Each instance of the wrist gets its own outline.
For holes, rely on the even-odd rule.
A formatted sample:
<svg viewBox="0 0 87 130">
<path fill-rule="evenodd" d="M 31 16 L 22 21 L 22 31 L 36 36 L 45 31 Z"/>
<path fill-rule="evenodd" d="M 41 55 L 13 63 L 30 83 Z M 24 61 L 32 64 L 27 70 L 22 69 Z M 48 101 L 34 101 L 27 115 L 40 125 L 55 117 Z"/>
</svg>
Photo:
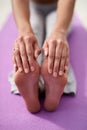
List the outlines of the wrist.
<svg viewBox="0 0 87 130">
<path fill-rule="evenodd" d="M 53 32 L 55 32 L 65 35 L 67 35 L 67 28 L 65 28 L 65 27 L 60 25 L 57 23 L 55 23 L 53 30 Z"/>
<path fill-rule="evenodd" d="M 32 32 L 33 34 L 33 31 L 31 26 L 28 22 L 28 24 L 23 24 L 19 27 L 18 28 L 18 34 L 21 35 L 28 34 Z M 23 25 L 23 26 L 22 27 L 22 25 Z"/>
<path fill-rule="evenodd" d="M 54 35 L 54 36 L 66 38 L 67 34 L 66 36 L 67 33 L 65 31 L 61 30 L 54 30 L 51 32 L 51 36 Z"/>
<path fill-rule="evenodd" d="M 54 27 L 53 32 L 63 35 L 66 35 L 67 33 L 67 31 L 65 29 L 57 27 Z"/>
</svg>

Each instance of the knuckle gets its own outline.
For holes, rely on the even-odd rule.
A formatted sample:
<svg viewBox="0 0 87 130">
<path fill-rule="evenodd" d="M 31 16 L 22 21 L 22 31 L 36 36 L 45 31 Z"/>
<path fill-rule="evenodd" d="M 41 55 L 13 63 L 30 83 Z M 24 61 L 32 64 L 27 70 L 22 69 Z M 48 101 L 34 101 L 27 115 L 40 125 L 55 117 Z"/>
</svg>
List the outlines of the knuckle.
<svg viewBox="0 0 87 130">
<path fill-rule="evenodd" d="M 22 57 L 26 56 L 25 55 L 25 51 L 22 51 L 21 54 Z"/>
<path fill-rule="evenodd" d="M 21 63 L 19 62 L 18 61 L 18 66 L 19 68 L 22 67 Z"/>
<path fill-rule="evenodd" d="M 31 42 L 35 39 L 33 35 L 29 36 L 28 36 L 24 39 L 28 42 Z"/>
<path fill-rule="evenodd" d="M 52 40 L 50 40 L 50 44 L 54 45 L 54 47 L 57 41 L 54 39 Z"/>
<path fill-rule="evenodd" d="M 60 56 L 55 56 L 55 60 L 57 61 L 60 60 Z"/>
<path fill-rule="evenodd" d="M 28 64 L 26 60 L 24 63 L 24 67 L 28 67 Z"/>
<path fill-rule="evenodd" d="M 28 64 L 28 60 L 25 58 L 27 57 L 23 58 L 22 57 L 22 62 L 23 66 L 27 66 Z"/>
<path fill-rule="evenodd" d="M 29 62 L 30 66 L 33 66 L 33 61 L 31 59 Z"/>
<path fill-rule="evenodd" d="M 23 37 L 24 36 L 18 36 L 17 40 L 21 40 Z"/>
<path fill-rule="evenodd" d="M 31 57 L 32 55 L 32 51 L 29 50 L 27 53 L 28 57 Z"/>
<path fill-rule="evenodd" d="M 19 55 L 19 50 L 15 50 L 14 55 L 17 56 Z"/>
<path fill-rule="evenodd" d="M 62 39 L 58 39 L 58 41 L 57 41 L 60 46 L 64 45 L 63 44 L 63 40 Z"/>
<path fill-rule="evenodd" d="M 51 62 L 53 62 L 54 56 L 53 55 L 49 55 L 48 58 L 49 58 Z"/>
<path fill-rule="evenodd" d="M 49 54 L 49 58 L 52 59 L 54 58 L 54 56 L 51 52 L 51 54 Z"/>
<path fill-rule="evenodd" d="M 65 59 L 67 57 L 64 55 L 62 55 L 62 59 Z"/>
<path fill-rule="evenodd" d="M 58 65 L 55 65 L 54 67 L 54 71 L 58 71 Z"/>
<path fill-rule="evenodd" d="M 19 36 L 16 40 L 16 43 L 20 44 L 23 39 L 23 36 Z"/>
<path fill-rule="evenodd" d="M 61 72 L 62 71 L 64 70 L 64 66 L 62 64 L 60 67 Z"/>
<path fill-rule="evenodd" d="M 53 45 L 53 41 L 51 40 L 47 42 L 52 46 Z"/>
</svg>

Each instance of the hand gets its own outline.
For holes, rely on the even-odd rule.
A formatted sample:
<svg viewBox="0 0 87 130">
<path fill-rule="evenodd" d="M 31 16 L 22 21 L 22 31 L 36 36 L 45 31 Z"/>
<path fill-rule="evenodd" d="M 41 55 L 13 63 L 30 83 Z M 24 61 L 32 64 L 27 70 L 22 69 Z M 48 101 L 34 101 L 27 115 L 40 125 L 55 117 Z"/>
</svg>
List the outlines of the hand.
<svg viewBox="0 0 87 130">
<path fill-rule="evenodd" d="M 28 71 L 33 71 L 35 70 L 34 66 L 34 62 L 35 58 L 37 58 L 41 51 L 38 45 L 36 38 L 32 32 L 28 32 L 28 33 L 19 34 L 19 35 L 14 44 L 13 53 L 13 59 L 12 57 L 15 71 L 19 70 L 20 72 L 23 71 L 26 73 L 30 72 Z"/>
<path fill-rule="evenodd" d="M 69 49 L 68 42 L 67 42 L 65 34 L 60 33 L 56 32 L 53 32 L 46 40 L 43 46 L 44 53 L 47 58 L 48 56 L 48 71 L 50 74 L 53 73 L 53 76 L 56 77 L 59 75 L 60 76 L 62 76 L 65 72 L 66 74 L 68 70 L 69 58 Z"/>
</svg>

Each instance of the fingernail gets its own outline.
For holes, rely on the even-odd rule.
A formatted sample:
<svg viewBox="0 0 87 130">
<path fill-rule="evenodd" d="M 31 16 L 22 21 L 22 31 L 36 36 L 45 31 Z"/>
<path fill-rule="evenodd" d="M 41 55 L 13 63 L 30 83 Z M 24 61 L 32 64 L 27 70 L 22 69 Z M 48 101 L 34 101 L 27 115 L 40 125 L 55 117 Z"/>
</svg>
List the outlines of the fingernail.
<svg viewBox="0 0 87 130">
<path fill-rule="evenodd" d="M 31 71 L 34 71 L 35 70 L 33 66 L 31 67 Z"/>
<path fill-rule="evenodd" d="M 27 67 L 25 70 L 25 73 L 28 73 L 29 71 L 29 69 Z"/>
<path fill-rule="evenodd" d="M 57 72 L 54 72 L 53 75 L 55 77 L 57 77 Z"/>
<path fill-rule="evenodd" d="M 36 58 L 38 58 L 38 54 L 36 52 Z"/>
<path fill-rule="evenodd" d="M 62 76 L 63 74 L 63 72 L 61 71 L 59 71 L 59 75 Z"/>
<path fill-rule="evenodd" d="M 47 56 L 47 51 L 43 52 L 45 53 L 45 56 Z"/>
<path fill-rule="evenodd" d="M 20 73 L 21 71 L 22 73 L 22 68 L 21 67 L 18 69 Z"/>
<path fill-rule="evenodd" d="M 49 69 L 49 73 L 51 74 L 52 73 L 52 69 Z"/>
<path fill-rule="evenodd" d="M 68 67 L 66 65 L 65 68 L 66 72 L 68 69 Z"/>
<path fill-rule="evenodd" d="M 14 69 L 16 66 L 16 64 L 14 64 Z"/>
</svg>

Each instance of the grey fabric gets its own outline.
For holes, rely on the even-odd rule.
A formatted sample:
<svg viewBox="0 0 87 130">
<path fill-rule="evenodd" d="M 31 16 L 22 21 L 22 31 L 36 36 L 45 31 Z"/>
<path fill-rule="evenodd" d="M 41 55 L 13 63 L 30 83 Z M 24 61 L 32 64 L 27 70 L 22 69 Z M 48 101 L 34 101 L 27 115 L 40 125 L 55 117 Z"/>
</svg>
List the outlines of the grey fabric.
<svg viewBox="0 0 87 130">
<path fill-rule="evenodd" d="M 30 11 L 31 15 L 30 19 L 31 25 L 36 36 L 38 42 L 40 46 L 41 48 L 43 44 L 43 42 L 45 37 L 48 37 L 51 32 L 56 19 L 56 4 L 43 5 L 34 3 L 35 2 L 30 2 Z M 72 68 L 70 64 L 69 66 L 68 75 L 68 81 L 65 87 L 64 92 L 64 93 L 68 94 L 71 93 L 76 94 L 76 81 L 74 73 Z M 9 77 L 9 81 L 11 85 L 11 92 L 15 94 L 19 94 L 19 92 L 14 82 L 13 78 L 14 72 L 12 72 Z M 43 91 L 44 87 L 44 82 L 42 77 L 40 75 L 40 79 L 39 84 L 41 90 Z M 39 64 L 41 64 L 43 57 L 43 55 L 41 54 L 38 59 Z M 68 36 L 71 30 L 71 24 L 70 27 L 67 34 Z"/>
</svg>

